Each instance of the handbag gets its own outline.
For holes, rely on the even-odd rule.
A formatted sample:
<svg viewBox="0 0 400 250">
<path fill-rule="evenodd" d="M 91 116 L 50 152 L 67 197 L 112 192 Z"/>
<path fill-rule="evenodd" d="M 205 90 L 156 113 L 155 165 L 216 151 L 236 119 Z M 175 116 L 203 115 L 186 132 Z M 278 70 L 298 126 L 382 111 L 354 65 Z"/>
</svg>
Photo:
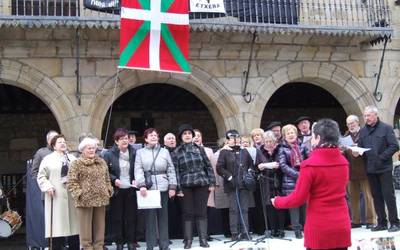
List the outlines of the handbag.
<svg viewBox="0 0 400 250">
<path fill-rule="evenodd" d="M 246 171 L 243 171 L 243 183 L 246 189 L 250 191 L 255 191 L 256 187 L 256 175 L 254 170 L 250 168 Z"/>
<path fill-rule="evenodd" d="M 151 180 L 152 173 L 155 169 L 155 161 L 157 158 L 161 149 L 160 147 L 159 150 L 158 150 L 156 155 L 153 159 L 152 165 L 151 166 L 151 170 L 149 171 L 144 171 L 145 184 L 147 189 L 150 189 L 153 185 L 152 178 Z"/>
<path fill-rule="evenodd" d="M 248 169 L 242 172 L 242 178 L 243 184 L 246 189 L 250 191 L 255 191 L 256 187 L 256 175 L 255 171 L 251 168 Z M 239 159 L 240 168 L 244 167 L 243 166 L 242 161 L 242 150 L 240 153 L 240 161 Z"/>
</svg>

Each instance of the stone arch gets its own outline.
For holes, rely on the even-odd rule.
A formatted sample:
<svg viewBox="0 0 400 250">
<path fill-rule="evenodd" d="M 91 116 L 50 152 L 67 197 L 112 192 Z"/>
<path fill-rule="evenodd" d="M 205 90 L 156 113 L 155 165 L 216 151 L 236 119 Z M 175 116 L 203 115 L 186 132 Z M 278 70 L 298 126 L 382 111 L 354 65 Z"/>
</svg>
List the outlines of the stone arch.
<svg viewBox="0 0 400 250">
<path fill-rule="evenodd" d="M 72 140 L 76 137 L 73 124 L 75 123 L 73 118 L 77 116 L 70 100 L 59 86 L 51 79 L 43 73 L 36 69 L 30 66 L 14 60 L 4 60 L 0 60 L 0 79 L 2 83 L 21 88 L 33 94 L 45 103 L 49 108 L 56 120 L 62 133 L 70 140 Z"/>
<path fill-rule="evenodd" d="M 236 128 L 241 129 L 242 124 L 238 121 L 237 117 L 239 112 L 239 108 L 233 99 L 229 94 L 228 90 L 215 78 L 196 66 L 192 66 L 192 73 L 187 75 L 161 72 L 129 70 L 121 70 L 118 76 L 119 80 L 115 93 L 114 101 L 123 94 L 136 87 L 148 84 L 156 83 L 169 84 L 182 88 L 190 92 L 201 100 L 210 112 L 214 120 L 217 127 L 219 138 L 223 137 L 226 130 L 230 128 Z M 102 125 L 108 110 L 113 102 L 112 98 L 115 82 L 115 75 L 106 81 L 97 93 L 91 106 L 88 111 L 92 116 L 89 123 L 89 127 L 95 136 L 101 136 Z"/>
<path fill-rule="evenodd" d="M 387 107 L 386 121 L 390 122 L 389 123 L 389 124 L 393 124 L 394 123 L 396 108 L 398 104 L 400 101 L 400 81 L 398 81 L 394 86 L 390 92 L 388 92 L 392 95 L 388 98 Z M 385 99 L 385 96 L 383 96 L 383 99 Z"/>
<path fill-rule="evenodd" d="M 375 104 L 374 98 L 366 86 L 349 71 L 335 64 L 322 62 L 298 62 L 291 63 L 277 70 L 261 84 L 257 91 L 257 95 L 250 108 L 251 112 L 255 114 L 254 118 L 251 122 L 251 127 L 260 127 L 263 111 L 272 95 L 282 86 L 288 83 L 301 82 L 305 82 L 319 86 L 328 91 L 335 97 L 345 110 L 347 114 L 355 114 L 361 116 L 363 108 L 368 105 Z"/>
</svg>

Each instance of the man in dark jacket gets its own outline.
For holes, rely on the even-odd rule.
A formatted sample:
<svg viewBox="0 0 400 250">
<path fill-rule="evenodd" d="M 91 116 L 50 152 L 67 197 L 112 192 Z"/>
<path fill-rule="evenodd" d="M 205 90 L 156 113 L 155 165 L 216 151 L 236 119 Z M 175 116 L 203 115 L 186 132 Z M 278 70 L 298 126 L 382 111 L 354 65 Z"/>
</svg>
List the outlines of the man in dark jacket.
<svg viewBox="0 0 400 250">
<path fill-rule="evenodd" d="M 378 224 L 370 230 L 375 231 L 387 230 L 387 216 L 385 210 L 385 203 L 388 210 L 390 225 L 389 232 L 400 231 L 400 225 L 397 212 L 396 199 L 395 199 L 392 174 L 393 167 L 392 156 L 399 148 L 399 146 L 392 127 L 378 119 L 378 109 L 373 106 L 367 106 L 364 110 L 364 116 L 366 124 L 360 131 L 360 137 L 358 142 L 358 146 L 364 148 L 369 148 L 370 150 L 365 152 L 363 156 L 374 202 L 375 209 L 377 216 Z M 356 152 L 353 156 L 357 156 Z"/>
<path fill-rule="evenodd" d="M 55 131 L 51 130 L 46 135 L 46 139 L 47 143 L 46 147 L 43 147 L 41 148 L 35 153 L 32 164 L 32 178 L 36 180 L 37 176 L 39 169 L 40 164 L 44 157 L 53 152 L 52 147 L 51 149 L 50 143 L 53 137 L 59 134 Z"/>
</svg>

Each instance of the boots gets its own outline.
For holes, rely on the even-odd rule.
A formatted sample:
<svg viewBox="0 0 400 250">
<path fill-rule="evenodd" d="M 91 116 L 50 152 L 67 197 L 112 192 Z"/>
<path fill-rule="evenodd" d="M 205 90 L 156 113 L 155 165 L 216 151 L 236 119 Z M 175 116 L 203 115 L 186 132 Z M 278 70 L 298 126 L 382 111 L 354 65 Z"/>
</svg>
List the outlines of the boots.
<svg viewBox="0 0 400 250">
<path fill-rule="evenodd" d="M 209 244 L 207 242 L 207 219 L 198 219 L 196 225 L 197 223 L 197 229 L 199 236 L 199 238 L 200 246 L 204 248 L 208 248 L 209 246 Z"/>
<path fill-rule="evenodd" d="M 191 221 L 184 221 L 183 225 L 184 241 L 184 249 L 190 249 L 192 244 L 192 232 L 193 222 Z"/>
</svg>

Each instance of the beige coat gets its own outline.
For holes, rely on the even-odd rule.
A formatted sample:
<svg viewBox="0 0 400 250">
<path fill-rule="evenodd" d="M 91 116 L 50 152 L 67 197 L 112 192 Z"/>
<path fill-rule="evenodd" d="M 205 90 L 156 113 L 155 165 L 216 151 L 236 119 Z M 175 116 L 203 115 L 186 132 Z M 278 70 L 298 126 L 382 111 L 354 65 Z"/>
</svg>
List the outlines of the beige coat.
<svg viewBox="0 0 400 250">
<path fill-rule="evenodd" d="M 218 151 L 213 154 L 210 161 L 214 171 L 216 179 L 216 182 L 215 191 L 211 192 L 210 193 L 207 206 L 208 205 L 210 207 L 214 207 L 218 209 L 227 208 L 229 208 L 229 200 L 227 195 L 224 191 L 223 182 L 223 178 L 216 173 L 216 166 L 220 151 L 219 149 Z"/>
<path fill-rule="evenodd" d="M 57 152 L 53 152 L 45 157 L 44 158 L 40 165 L 37 178 L 38 184 L 42 192 L 45 192 L 51 188 L 55 188 L 55 194 L 53 198 L 53 214 L 52 237 L 58 237 L 75 235 L 79 235 L 79 223 L 76 209 L 74 206 L 72 197 L 67 191 L 66 184 L 61 184 L 61 169 L 63 156 Z M 45 197 L 45 237 L 50 238 L 50 226 L 51 204 L 51 198 L 46 192 Z M 76 159 L 73 155 L 68 154 L 68 158 L 72 161 Z"/>
</svg>

